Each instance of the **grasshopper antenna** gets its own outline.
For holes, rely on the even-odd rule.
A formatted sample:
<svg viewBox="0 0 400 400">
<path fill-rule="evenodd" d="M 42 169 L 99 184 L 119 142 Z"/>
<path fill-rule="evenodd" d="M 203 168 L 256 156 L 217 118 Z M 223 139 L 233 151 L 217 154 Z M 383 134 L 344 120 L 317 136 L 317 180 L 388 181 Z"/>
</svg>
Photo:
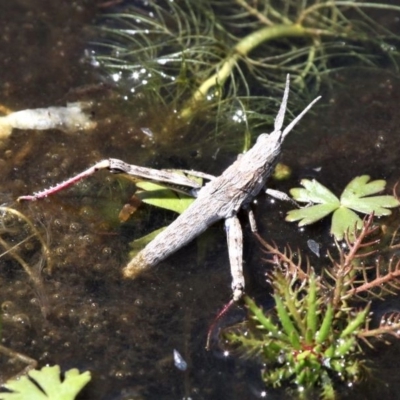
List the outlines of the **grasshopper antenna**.
<svg viewBox="0 0 400 400">
<path fill-rule="evenodd" d="M 290 76 L 288 73 L 287 75 L 284 94 L 282 100 L 279 111 L 275 119 L 274 126 L 274 131 L 281 131 L 283 125 L 287 104 L 289 94 L 290 80 Z"/>
<path fill-rule="evenodd" d="M 290 80 L 290 76 L 288 73 L 286 80 L 285 90 L 284 93 L 279 111 L 275 119 L 274 128 L 274 132 L 280 132 L 283 125 L 285 115 L 287 107 L 287 103 L 289 94 Z M 320 95 L 310 103 L 291 123 L 285 128 L 283 132 L 280 136 L 280 141 L 282 141 L 286 136 L 293 128 L 302 118 L 309 110 L 321 97 Z"/>
<path fill-rule="evenodd" d="M 302 118 L 317 101 L 321 99 L 321 96 L 320 96 L 315 99 L 298 115 L 285 129 L 282 134 L 282 138 L 283 140 L 286 136 L 292 129 Z"/>
<path fill-rule="evenodd" d="M 287 105 L 288 96 L 289 92 L 290 79 L 290 75 L 288 73 L 287 77 L 285 89 L 280 109 L 277 116 L 275 120 L 275 126 L 274 124 L 275 131 L 282 129 L 283 121 Z M 286 136 L 293 128 L 302 118 L 309 110 L 321 97 L 321 95 L 315 99 L 284 129 L 281 138 L 282 141 Z"/>
</svg>

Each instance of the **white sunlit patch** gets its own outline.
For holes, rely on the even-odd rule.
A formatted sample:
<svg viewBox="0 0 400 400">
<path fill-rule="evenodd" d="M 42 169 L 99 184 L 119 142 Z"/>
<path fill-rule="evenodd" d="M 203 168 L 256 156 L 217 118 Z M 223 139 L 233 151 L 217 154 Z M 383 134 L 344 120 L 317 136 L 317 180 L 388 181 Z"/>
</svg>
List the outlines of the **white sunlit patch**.
<svg viewBox="0 0 400 400">
<path fill-rule="evenodd" d="M 186 362 L 181 355 L 175 348 L 173 351 L 174 363 L 175 367 L 180 370 L 184 372 L 187 368 L 187 364 Z"/>
<path fill-rule="evenodd" d="M 137 30 L 128 29 L 124 31 L 126 33 L 130 35 L 134 35 L 139 31 Z"/>
<path fill-rule="evenodd" d="M 234 122 L 239 122 L 237 123 L 245 122 L 246 120 L 246 115 L 242 109 L 237 109 L 239 110 L 236 110 L 232 118 Z"/>
<path fill-rule="evenodd" d="M 96 53 L 94 50 L 86 50 L 84 51 L 85 59 L 86 57 L 89 61 L 91 66 L 95 67 L 99 67 L 100 66 L 100 62 L 96 59 L 97 54 Z"/>
<path fill-rule="evenodd" d="M 113 73 L 111 76 L 112 80 L 115 82 L 119 82 L 121 78 L 121 74 L 120 72 L 118 73 Z"/>
<path fill-rule="evenodd" d="M 140 128 L 143 133 L 147 136 L 151 138 L 154 136 L 154 135 L 151 129 L 149 128 L 143 127 L 141 128 Z"/>
<path fill-rule="evenodd" d="M 137 80 L 139 79 L 140 75 L 141 74 L 137 71 L 134 71 L 131 76 L 132 79 Z"/>
</svg>

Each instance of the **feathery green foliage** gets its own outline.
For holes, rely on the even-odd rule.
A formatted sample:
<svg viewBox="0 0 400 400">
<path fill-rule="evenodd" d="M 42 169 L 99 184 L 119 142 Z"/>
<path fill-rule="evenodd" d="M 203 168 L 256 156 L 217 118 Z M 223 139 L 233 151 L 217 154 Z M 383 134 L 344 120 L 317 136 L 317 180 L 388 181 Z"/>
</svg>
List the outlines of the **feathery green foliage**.
<svg viewBox="0 0 400 400">
<path fill-rule="evenodd" d="M 274 270 L 268 275 L 275 307 L 266 313 L 247 294 L 244 299 L 249 315 L 249 321 L 225 329 L 222 334 L 223 346 L 248 358 L 256 359 L 263 365 L 262 378 L 267 385 L 278 387 L 285 383 L 290 383 L 295 387 L 299 398 L 308 398 L 312 390 L 320 390 L 322 398 L 335 399 L 335 386 L 339 381 L 349 384 L 360 382 L 368 370 L 362 347 L 363 342 L 372 347 L 371 340 L 382 340 L 387 334 L 399 338 L 400 314 L 394 313 L 384 316 L 376 328 L 370 328 L 370 302 L 367 295 L 381 296 L 400 289 L 400 262 L 370 267 L 368 263 L 377 256 L 375 248 L 378 241 L 368 239 L 376 235 L 378 227 L 373 226 L 372 214 L 364 222 L 360 232 L 355 234 L 353 243 L 347 239 L 347 251 L 338 246 L 339 257 L 337 262 L 332 257 L 332 265 L 326 268 L 326 273 L 320 276 L 308 265 L 304 269 L 300 261 L 296 264 L 292 251 L 282 252 L 260 239 L 268 252 L 274 255 Z M 360 258 L 367 266 L 359 265 Z"/>
<path fill-rule="evenodd" d="M 267 0 L 254 2 L 243 0 L 204 0 L 161 1 L 150 0 L 104 16 L 99 29 L 103 38 L 97 42 L 92 55 L 96 63 L 108 71 L 113 80 L 126 89 L 133 97 L 140 96 L 140 102 L 156 108 L 158 113 L 164 107 L 170 118 L 162 122 L 164 131 L 184 125 L 193 118 L 200 115 L 220 134 L 225 125 L 239 122 L 246 134 L 272 125 L 277 93 L 281 93 L 285 74 L 291 73 L 294 96 L 290 99 L 292 112 L 296 111 L 299 96 L 314 96 L 323 80 L 330 82 L 334 70 L 353 66 L 378 67 L 382 61 L 391 63 L 397 69 L 395 44 L 399 42 L 399 37 L 387 27 L 379 24 L 379 11 L 392 11 L 400 14 L 400 6 L 351 0 L 337 1 L 328 0 L 271 2 Z M 307 93 L 307 89 L 312 88 L 313 93 Z M 162 131 L 154 127 L 153 132 Z"/>
</svg>

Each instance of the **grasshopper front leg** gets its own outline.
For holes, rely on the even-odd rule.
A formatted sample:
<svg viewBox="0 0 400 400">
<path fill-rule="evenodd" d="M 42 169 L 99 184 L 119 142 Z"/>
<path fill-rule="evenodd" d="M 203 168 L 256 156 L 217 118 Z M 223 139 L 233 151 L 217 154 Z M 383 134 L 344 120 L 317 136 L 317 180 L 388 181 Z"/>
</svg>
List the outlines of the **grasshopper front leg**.
<svg viewBox="0 0 400 400">
<path fill-rule="evenodd" d="M 45 198 L 73 185 L 83 179 L 92 175 L 98 171 L 106 169 L 115 174 L 122 173 L 130 176 L 139 180 L 144 180 L 186 187 L 193 190 L 195 194 L 201 187 L 198 182 L 176 172 L 165 170 L 159 170 L 132 165 L 117 159 L 106 159 L 97 163 L 91 167 L 67 180 L 52 187 L 36 193 L 32 195 L 21 196 L 16 200 L 20 201 L 24 200 L 29 201 L 34 201 L 40 199 Z M 206 177 L 209 179 L 213 178 L 210 174 Z M 193 173 L 196 174 L 195 170 Z"/>
</svg>

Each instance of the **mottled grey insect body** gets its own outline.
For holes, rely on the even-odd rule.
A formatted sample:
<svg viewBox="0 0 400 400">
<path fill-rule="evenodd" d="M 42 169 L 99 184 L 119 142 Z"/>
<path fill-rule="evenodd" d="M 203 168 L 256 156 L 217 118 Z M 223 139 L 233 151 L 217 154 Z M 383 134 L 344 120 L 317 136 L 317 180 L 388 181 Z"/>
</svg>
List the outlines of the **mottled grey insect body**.
<svg viewBox="0 0 400 400">
<path fill-rule="evenodd" d="M 270 134 L 261 134 L 252 148 L 241 156 L 218 177 L 213 179 L 201 188 L 196 199 L 186 211 L 182 214 L 131 260 L 124 270 L 124 275 L 131 278 L 136 276 L 145 269 L 157 264 L 204 232 L 208 227 L 220 220 L 235 220 L 238 212 L 243 208 L 248 209 L 253 200 L 265 186 L 267 180 L 272 173 L 279 159 L 283 140 L 294 126 L 319 98 L 315 99 L 283 132 L 281 130 L 286 109 L 289 87 L 289 76 L 281 106 L 275 122 L 275 130 Z M 227 228 L 228 246 L 233 279 L 232 286 L 234 300 L 238 300 L 243 294 L 244 288 L 244 279 L 242 273 L 242 243 L 239 242 L 237 229 L 241 229 L 237 220 L 225 224 Z"/>
<path fill-rule="evenodd" d="M 125 277 L 134 278 L 145 269 L 157 264 L 198 236 L 214 223 L 220 220 L 224 220 L 226 230 L 232 279 L 233 300 L 237 301 L 242 297 L 245 285 L 242 264 L 243 245 L 242 240 L 242 230 L 237 215 L 240 209 L 248 210 L 251 228 L 256 230 L 254 217 L 249 205 L 265 186 L 267 180 L 272 173 L 281 153 L 281 147 L 284 139 L 296 124 L 319 98 L 312 102 L 282 131 L 283 124 L 289 92 L 289 77 L 288 75 L 282 102 L 274 124 L 274 131 L 270 134 L 261 134 L 254 145 L 249 151 L 242 155 L 217 178 L 200 172 L 190 171 L 195 176 L 201 176 L 210 181 L 202 187 L 194 180 L 177 173 L 165 170 L 157 170 L 128 164 L 118 159 L 103 160 L 76 176 L 50 189 L 37 193 L 32 196 L 23 196 L 19 200 L 36 200 L 55 193 L 96 172 L 101 169 L 107 169 L 114 173 L 123 173 L 146 180 L 167 184 L 179 185 L 189 188 L 196 196 L 196 200 L 172 223 L 130 261 L 123 271 Z"/>
</svg>

